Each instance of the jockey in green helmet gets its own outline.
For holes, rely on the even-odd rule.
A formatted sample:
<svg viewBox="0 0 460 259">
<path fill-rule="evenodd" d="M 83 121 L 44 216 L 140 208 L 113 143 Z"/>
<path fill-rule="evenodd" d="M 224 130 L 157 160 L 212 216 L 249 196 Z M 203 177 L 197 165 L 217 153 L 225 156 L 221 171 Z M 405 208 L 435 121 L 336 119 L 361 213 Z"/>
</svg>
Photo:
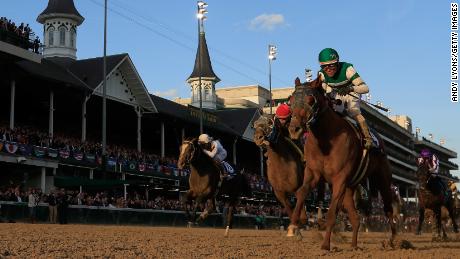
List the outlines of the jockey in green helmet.
<svg viewBox="0 0 460 259">
<path fill-rule="evenodd" d="M 361 113 L 359 104 L 360 94 L 365 94 L 369 92 L 369 88 L 361 78 L 354 68 L 352 64 L 344 62 L 339 62 L 339 55 L 336 50 L 329 48 L 324 48 L 319 54 L 319 61 L 321 68 L 319 75 L 323 83 L 323 88 L 332 98 L 341 100 L 344 107 L 334 105 L 334 109 L 339 112 L 343 112 L 345 106 L 348 114 L 351 117 L 357 122 L 364 136 L 364 148 L 369 149 L 372 144 L 372 139 L 365 119 Z"/>
</svg>

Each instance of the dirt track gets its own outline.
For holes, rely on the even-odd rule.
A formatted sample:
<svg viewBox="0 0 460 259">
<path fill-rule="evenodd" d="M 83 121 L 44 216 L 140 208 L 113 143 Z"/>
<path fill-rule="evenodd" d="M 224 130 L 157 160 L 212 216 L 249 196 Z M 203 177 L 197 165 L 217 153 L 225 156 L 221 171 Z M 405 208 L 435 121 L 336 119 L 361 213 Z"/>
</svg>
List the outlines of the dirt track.
<svg viewBox="0 0 460 259">
<path fill-rule="evenodd" d="M 301 241 L 285 238 L 285 233 L 278 230 L 231 230 L 229 239 L 223 237 L 224 230 L 199 228 L 192 229 L 163 227 L 98 226 L 92 225 L 56 225 L 40 224 L 34 225 L 17 223 L 15 224 L 0 224 L 0 258 L 7 257 L 35 258 L 40 257 L 114 257 L 121 258 L 144 257 L 167 258 L 247 258 L 251 257 L 268 258 L 315 258 L 319 257 L 330 258 L 427 258 L 460 258 L 460 241 L 453 242 L 431 243 L 431 235 L 427 234 L 420 236 L 410 234 L 400 235 L 405 239 L 410 240 L 415 247 L 415 250 L 383 250 L 381 243 L 389 235 L 381 233 L 361 233 L 359 241 L 360 251 L 354 251 L 350 249 L 349 241 L 350 237 L 349 233 L 344 234 L 346 242 L 336 242 L 332 244 L 332 252 L 320 251 L 318 232 L 303 232 L 303 237 Z M 460 240 L 458 236 L 450 235 L 451 239 Z"/>
</svg>

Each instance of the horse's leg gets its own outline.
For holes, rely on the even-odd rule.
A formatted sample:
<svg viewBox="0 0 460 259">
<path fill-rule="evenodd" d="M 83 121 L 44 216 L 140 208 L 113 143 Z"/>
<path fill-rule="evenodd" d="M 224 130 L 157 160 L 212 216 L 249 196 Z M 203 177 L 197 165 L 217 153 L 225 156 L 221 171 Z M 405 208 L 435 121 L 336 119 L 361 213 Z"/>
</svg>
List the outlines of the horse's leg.
<svg viewBox="0 0 460 259">
<path fill-rule="evenodd" d="M 202 196 L 198 196 L 195 200 L 194 208 L 193 210 L 192 217 L 192 221 L 190 222 L 194 222 L 196 224 L 198 223 L 196 217 L 196 213 L 198 208 L 202 203 L 203 196 L 202 198 Z"/>
<path fill-rule="evenodd" d="M 200 215 L 197 220 L 197 222 L 201 222 L 205 220 L 208 217 L 209 213 L 213 211 L 214 209 L 212 201 L 209 200 L 211 199 L 207 199 L 204 203 L 205 207 L 203 211 Z M 211 201 L 211 206 L 209 206 L 209 205 Z"/>
<path fill-rule="evenodd" d="M 298 227 L 298 223 L 300 216 L 304 203 L 304 201 L 306 197 L 310 191 L 311 187 L 316 185 L 319 179 L 319 177 L 315 177 L 311 171 L 307 168 L 305 168 L 304 181 L 301 187 L 296 191 L 295 195 L 297 200 L 296 203 L 294 210 L 292 213 L 291 222 L 290 226 L 288 227 L 288 231 L 287 236 L 290 237 L 295 236 Z"/>
<path fill-rule="evenodd" d="M 285 192 L 283 191 L 278 190 L 274 190 L 274 193 L 276 197 L 280 202 L 285 209 L 288 216 L 291 220 L 292 214 L 292 208 L 288 198 Z"/>
<path fill-rule="evenodd" d="M 436 230 L 432 233 L 433 235 L 433 239 L 441 239 L 441 206 L 435 206 L 437 207 L 433 208 L 433 212 L 435 219 L 434 217 L 435 222 L 434 222 L 432 230 Z"/>
<path fill-rule="evenodd" d="M 392 236 L 391 234 L 390 244 L 392 245 L 397 233 L 395 221 L 393 215 L 392 201 L 391 180 L 391 173 L 388 162 L 384 162 L 381 167 L 381 170 L 373 172 L 373 181 L 375 185 L 378 189 L 382 197 L 383 202 L 384 206 L 384 211 L 389 220 Z"/>
<path fill-rule="evenodd" d="M 331 201 L 328 213 L 327 212 L 326 227 L 326 233 L 321 246 L 321 249 L 330 250 L 330 240 L 331 234 L 336 222 L 337 215 L 342 206 L 343 199 L 344 199 L 346 188 L 345 179 L 336 179 L 340 181 L 333 185 Z"/>
<path fill-rule="evenodd" d="M 186 218 L 188 222 L 188 227 L 190 227 L 192 221 L 190 213 L 190 206 L 193 206 L 193 196 L 194 196 L 192 191 L 190 190 L 188 190 L 185 195 L 184 202 L 183 200 L 183 204 L 185 208 L 185 210 Z"/>
<path fill-rule="evenodd" d="M 227 217 L 227 224 L 225 232 L 225 237 L 228 237 L 229 231 L 232 227 L 233 221 L 233 211 L 235 203 L 232 200 L 229 204 L 226 217 Z"/>
<path fill-rule="evenodd" d="M 449 202 L 446 207 L 449 213 L 450 219 L 452 220 L 453 230 L 455 233 L 459 233 L 459 231 L 457 223 L 455 219 L 456 217 L 456 213 L 454 205 L 455 205 L 455 201 L 453 199 L 452 202 Z"/>
<path fill-rule="evenodd" d="M 419 220 L 417 229 L 416 233 L 417 235 L 421 235 L 422 229 L 423 224 L 425 216 L 425 209 L 422 207 L 420 207 L 419 210 Z"/>
<path fill-rule="evenodd" d="M 346 210 L 348 214 L 349 219 L 351 223 L 353 232 L 352 242 L 352 246 L 353 248 L 357 248 L 357 242 L 358 232 L 360 224 L 360 219 L 358 214 L 356 210 L 353 198 L 353 193 L 354 191 L 350 188 L 346 188 L 345 195 L 343 203 L 343 205 Z"/>
</svg>

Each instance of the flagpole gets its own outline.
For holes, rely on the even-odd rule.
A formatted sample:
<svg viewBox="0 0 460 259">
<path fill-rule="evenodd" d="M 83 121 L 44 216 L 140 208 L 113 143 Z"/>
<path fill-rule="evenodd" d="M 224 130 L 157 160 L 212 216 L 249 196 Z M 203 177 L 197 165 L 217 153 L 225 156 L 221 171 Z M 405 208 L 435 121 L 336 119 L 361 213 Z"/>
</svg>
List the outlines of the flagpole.
<svg viewBox="0 0 460 259">
<path fill-rule="evenodd" d="M 107 107 L 106 100 L 107 82 L 106 77 L 107 73 L 106 72 L 106 59 L 107 37 L 107 0 L 105 0 L 104 11 L 104 40 L 103 53 L 104 51 L 103 58 L 103 90 L 102 111 L 102 155 L 106 155 L 106 141 L 107 143 L 106 136 L 107 138 L 106 133 Z"/>
</svg>

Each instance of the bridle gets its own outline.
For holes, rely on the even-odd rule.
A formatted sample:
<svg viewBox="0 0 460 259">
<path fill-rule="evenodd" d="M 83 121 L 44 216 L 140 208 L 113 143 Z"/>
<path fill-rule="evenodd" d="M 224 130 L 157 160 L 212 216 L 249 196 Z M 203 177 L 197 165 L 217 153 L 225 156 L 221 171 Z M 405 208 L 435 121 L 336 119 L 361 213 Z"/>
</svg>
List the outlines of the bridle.
<svg viewBox="0 0 460 259">
<path fill-rule="evenodd" d="M 306 127 L 309 128 L 317 122 L 319 118 L 324 112 L 326 110 L 327 106 L 321 108 L 318 102 L 319 96 L 320 94 L 318 90 L 310 87 L 305 84 L 301 84 L 303 85 L 296 86 L 293 96 L 294 102 L 293 107 L 299 107 L 305 111 L 307 110 L 311 110 L 311 113 L 309 115 L 305 124 Z M 312 96 L 314 100 L 313 105 L 310 105 L 303 100 L 307 96 Z M 292 115 L 294 119 L 297 115 Z"/>
<path fill-rule="evenodd" d="M 185 160 L 185 164 L 188 165 L 195 159 L 195 153 L 197 149 L 194 142 L 189 140 L 185 140 L 184 139 L 183 144 L 187 144 L 187 146 L 191 146 L 192 152 L 191 150 L 190 155 L 187 156 Z"/>
</svg>

